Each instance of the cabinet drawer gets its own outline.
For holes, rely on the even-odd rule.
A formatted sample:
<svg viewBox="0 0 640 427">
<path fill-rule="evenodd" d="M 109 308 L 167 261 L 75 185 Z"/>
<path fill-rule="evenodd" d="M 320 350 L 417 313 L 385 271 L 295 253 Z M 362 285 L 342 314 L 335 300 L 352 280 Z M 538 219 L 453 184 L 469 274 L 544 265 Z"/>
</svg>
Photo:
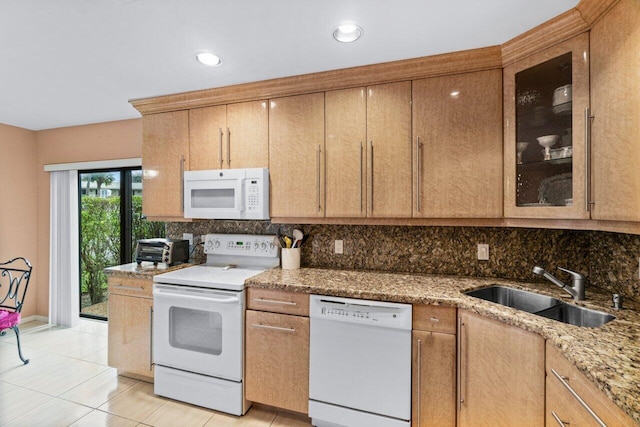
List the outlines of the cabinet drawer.
<svg viewBox="0 0 640 427">
<path fill-rule="evenodd" d="M 307 294 L 268 289 L 256 288 L 249 288 L 247 294 L 247 308 L 253 310 L 264 311 L 302 316 L 309 316 L 309 295 Z"/>
<path fill-rule="evenodd" d="M 574 425 L 600 425 L 589 411 L 585 405 L 603 422 L 607 425 L 622 426 L 632 426 L 636 424 L 583 374 L 557 350 L 549 343 L 547 343 L 546 361 L 547 387 L 547 402 L 546 425 L 551 426 L 559 425 L 560 421 Z M 582 401 L 586 405 L 581 404 L 577 397 L 570 391 L 569 386 Z M 558 416 L 559 420 L 554 419 L 553 412 Z"/>
<path fill-rule="evenodd" d="M 153 283 L 152 279 L 144 279 L 122 276 L 108 276 L 108 290 L 110 294 L 128 295 L 138 297 L 145 297 L 152 298 L 152 287 Z"/>
<path fill-rule="evenodd" d="M 413 329 L 417 330 L 444 333 L 455 334 L 456 332 L 456 308 L 444 306 L 424 305 L 413 305 Z"/>
</svg>

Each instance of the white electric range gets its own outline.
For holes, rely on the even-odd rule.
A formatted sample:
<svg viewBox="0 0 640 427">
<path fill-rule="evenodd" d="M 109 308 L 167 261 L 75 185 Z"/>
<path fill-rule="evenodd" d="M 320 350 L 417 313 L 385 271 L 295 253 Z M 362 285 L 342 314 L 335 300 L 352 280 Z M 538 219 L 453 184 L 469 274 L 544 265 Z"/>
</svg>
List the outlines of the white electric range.
<svg viewBox="0 0 640 427">
<path fill-rule="evenodd" d="M 274 244 L 274 236 L 229 234 L 208 234 L 205 238 L 206 263 L 154 276 L 153 353 L 155 368 L 154 392 L 159 395 L 236 415 L 242 415 L 249 408 L 244 406 L 243 391 L 245 291 L 245 280 L 268 269 L 279 265 L 279 250 Z"/>
</svg>

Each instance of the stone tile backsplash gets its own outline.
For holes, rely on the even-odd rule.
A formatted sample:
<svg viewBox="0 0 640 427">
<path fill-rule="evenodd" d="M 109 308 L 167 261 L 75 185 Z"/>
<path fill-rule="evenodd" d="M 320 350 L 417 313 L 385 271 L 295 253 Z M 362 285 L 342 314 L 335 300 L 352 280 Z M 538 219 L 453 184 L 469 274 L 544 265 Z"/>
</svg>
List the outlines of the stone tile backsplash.
<svg viewBox="0 0 640 427">
<path fill-rule="evenodd" d="M 589 278 L 588 284 L 609 291 L 623 294 L 626 298 L 640 301 L 640 280 L 639 276 L 640 236 L 612 233 L 584 231 L 514 228 L 331 225 L 307 225 L 273 224 L 268 221 L 216 221 L 185 223 L 167 223 L 167 236 L 173 238 L 182 238 L 182 233 L 192 233 L 196 236 L 211 233 L 275 234 L 278 229 L 290 236 L 293 228 L 299 228 L 309 236 L 302 249 L 302 267 L 308 267 L 392 271 L 483 277 L 491 277 L 532 281 L 543 280 L 532 274 L 533 265 L 542 266 L 563 281 L 568 279 L 567 274 L 557 271 L 555 267 L 563 267 L 586 274 Z M 490 249 L 489 261 L 477 261 L 477 247 L 478 243 L 487 243 Z M 344 240 L 344 255 L 334 254 L 334 240 Z M 200 246 L 195 252 L 194 259 L 204 261 L 204 256 Z"/>
</svg>

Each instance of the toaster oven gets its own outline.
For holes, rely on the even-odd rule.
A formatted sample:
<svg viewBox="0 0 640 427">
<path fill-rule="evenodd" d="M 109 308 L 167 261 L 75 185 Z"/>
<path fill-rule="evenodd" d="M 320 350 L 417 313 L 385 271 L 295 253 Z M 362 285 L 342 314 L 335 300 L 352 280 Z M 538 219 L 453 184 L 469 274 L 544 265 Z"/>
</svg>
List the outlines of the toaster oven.
<svg viewBox="0 0 640 427">
<path fill-rule="evenodd" d="M 160 238 L 154 238 L 152 239 L 144 239 L 138 240 L 136 251 L 136 261 L 139 266 L 143 262 L 153 262 L 155 266 L 159 263 L 164 263 L 168 265 L 172 265 L 182 262 L 186 262 L 189 258 L 189 240 L 180 240 Z"/>
</svg>

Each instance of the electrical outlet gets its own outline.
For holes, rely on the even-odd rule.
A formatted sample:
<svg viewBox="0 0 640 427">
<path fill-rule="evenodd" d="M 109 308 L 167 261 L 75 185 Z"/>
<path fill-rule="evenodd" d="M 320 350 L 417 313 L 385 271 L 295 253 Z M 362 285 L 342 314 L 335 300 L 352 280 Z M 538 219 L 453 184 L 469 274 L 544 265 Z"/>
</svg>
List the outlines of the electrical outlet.
<svg viewBox="0 0 640 427">
<path fill-rule="evenodd" d="M 183 240 L 188 240 L 189 242 L 189 246 L 193 246 L 194 243 L 193 238 L 193 234 L 191 233 L 183 233 Z"/>
<path fill-rule="evenodd" d="M 334 250 L 335 254 L 343 254 L 344 252 L 344 244 L 343 246 L 344 241 L 342 240 L 335 240 L 334 245 Z"/>
<path fill-rule="evenodd" d="M 487 244 L 478 244 L 477 251 L 477 259 L 481 261 L 488 261 L 489 259 L 489 245 Z"/>
</svg>

